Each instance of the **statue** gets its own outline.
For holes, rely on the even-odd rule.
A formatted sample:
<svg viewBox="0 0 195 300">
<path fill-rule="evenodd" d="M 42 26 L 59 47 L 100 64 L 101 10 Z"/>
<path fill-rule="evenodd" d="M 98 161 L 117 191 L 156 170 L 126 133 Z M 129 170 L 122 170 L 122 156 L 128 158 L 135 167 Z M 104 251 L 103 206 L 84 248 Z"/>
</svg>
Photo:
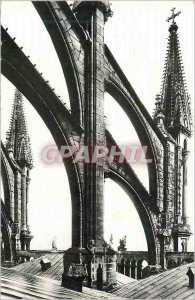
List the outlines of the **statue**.
<svg viewBox="0 0 195 300">
<path fill-rule="evenodd" d="M 184 239 L 183 239 L 181 243 L 182 251 L 183 252 L 187 251 L 186 250 L 186 243 Z"/>
<path fill-rule="evenodd" d="M 109 243 L 109 247 L 112 248 L 113 244 L 113 234 L 111 234 Z"/>
<path fill-rule="evenodd" d="M 56 241 L 56 237 L 55 235 L 52 241 L 52 251 L 57 251 Z"/>
<path fill-rule="evenodd" d="M 119 240 L 120 246 L 119 245 L 118 250 L 126 250 L 126 235 L 124 235 L 122 239 Z"/>
<path fill-rule="evenodd" d="M 88 241 L 88 246 L 87 247 L 91 252 L 94 256 L 95 250 L 95 241 L 92 239 Z"/>
</svg>

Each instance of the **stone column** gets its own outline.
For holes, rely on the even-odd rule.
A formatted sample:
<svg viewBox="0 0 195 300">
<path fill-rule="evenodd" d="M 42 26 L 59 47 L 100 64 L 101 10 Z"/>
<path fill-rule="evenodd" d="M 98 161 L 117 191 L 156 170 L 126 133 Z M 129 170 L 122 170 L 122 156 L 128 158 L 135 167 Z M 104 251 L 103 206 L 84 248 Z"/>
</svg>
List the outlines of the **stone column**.
<svg viewBox="0 0 195 300">
<path fill-rule="evenodd" d="M 15 227 L 20 228 L 21 226 L 21 175 L 19 171 L 16 171 L 15 176 L 15 184 L 14 188 L 15 202 Z"/>
<path fill-rule="evenodd" d="M 182 176 L 181 172 L 182 170 L 182 150 L 180 146 L 176 146 L 175 149 L 175 174 L 176 178 L 175 183 L 176 188 L 175 193 L 175 223 L 177 224 L 181 223 L 181 196 Z"/>
<path fill-rule="evenodd" d="M 62 284 L 64 287 L 68 276 L 70 278 L 69 271 L 72 262 L 78 265 L 79 257 L 82 263 L 88 266 L 87 268 L 91 270 L 88 275 L 88 282 L 92 287 L 97 285 L 97 280 L 96 276 L 97 272 L 98 263 L 102 264 L 105 253 L 104 248 L 103 231 L 104 223 L 103 207 L 104 175 L 104 167 L 103 163 L 92 159 L 96 146 L 101 146 L 105 145 L 104 101 L 104 24 L 107 14 L 110 10 L 108 1 L 103 1 L 81 1 L 75 2 L 74 10 L 88 37 L 90 37 L 86 42 L 84 47 L 85 57 L 85 80 L 84 111 L 84 136 L 83 143 L 89 151 L 89 158 L 90 162 L 85 162 L 82 170 L 83 178 L 83 208 L 82 217 L 83 221 L 82 232 L 83 236 L 82 245 L 82 249 L 74 248 L 67 250 L 64 256 L 64 272 L 62 276 Z M 92 262 L 93 256 L 97 260 Z M 107 283 L 103 282 L 104 286 Z"/>
<path fill-rule="evenodd" d="M 187 149 L 187 142 L 185 139 L 184 144 L 184 148 L 182 153 L 183 159 L 183 185 L 182 202 L 182 212 L 183 224 L 186 225 L 187 223 L 187 217 L 186 200 L 187 184 L 187 160 L 189 152 Z"/>
<path fill-rule="evenodd" d="M 15 206 L 14 191 L 14 181 L 15 181 L 14 177 L 14 173 L 12 172 L 10 172 L 10 181 L 11 185 L 10 194 L 10 207 L 9 205 L 10 212 L 10 216 L 14 222 L 15 219 Z"/>
<path fill-rule="evenodd" d="M 26 222 L 27 230 L 29 233 L 29 189 L 30 179 L 28 175 L 27 174 L 26 181 Z"/>
<path fill-rule="evenodd" d="M 23 232 L 26 231 L 26 168 L 24 167 L 22 171 L 21 186 L 21 229 Z"/>
<path fill-rule="evenodd" d="M 27 168 L 26 179 L 26 227 L 27 229 L 25 239 L 25 246 L 27 251 L 30 250 L 30 244 L 33 237 L 33 236 L 30 231 L 29 218 L 29 186 L 31 178 L 30 180 L 29 175 L 29 171 Z"/>
<path fill-rule="evenodd" d="M 85 76 L 86 80 L 85 87 L 85 96 L 84 115 L 85 122 L 84 126 L 85 130 L 85 137 L 84 142 L 86 146 L 90 147 L 90 157 L 92 157 L 96 145 L 105 145 L 104 106 L 104 26 L 106 5 L 98 1 L 84 1 L 79 12 L 82 17 L 85 21 L 85 28 L 89 33 L 91 39 L 86 48 L 85 63 Z M 104 167 L 96 162 L 86 163 L 84 167 L 84 231 L 84 244 L 85 248 L 94 239 L 96 247 L 101 247 L 103 242 L 103 201 L 104 179 Z"/>
</svg>

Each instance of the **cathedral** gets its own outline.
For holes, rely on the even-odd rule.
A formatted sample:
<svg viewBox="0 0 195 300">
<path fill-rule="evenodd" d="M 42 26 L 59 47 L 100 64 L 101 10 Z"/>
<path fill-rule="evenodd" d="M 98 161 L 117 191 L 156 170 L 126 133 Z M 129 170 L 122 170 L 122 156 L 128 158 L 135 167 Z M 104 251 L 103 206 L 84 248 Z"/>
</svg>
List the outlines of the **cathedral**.
<svg viewBox="0 0 195 300">
<path fill-rule="evenodd" d="M 129 82 L 104 40 L 104 25 L 113 14 L 108 0 L 100 1 L 76 1 L 71 5 L 65 1 L 35 1 L 33 4 L 48 32 L 54 45 L 66 79 L 70 98 L 71 110 L 68 109 L 36 68 L 4 27 L 2 27 L 2 73 L 16 88 L 10 122 L 5 144 L 1 144 L 1 167 L 4 197 L 1 201 L 1 259 L 5 286 L 4 295 L 10 295 L 6 290 L 9 283 L 6 278 L 14 280 L 14 276 L 20 278 L 21 285 L 26 284 L 26 280 L 32 285 L 28 295 L 58 298 L 63 295 L 63 299 L 79 296 L 81 291 L 85 297 L 110 298 L 110 294 L 104 292 L 110 292 L 117 296 L 135 299 L 140 297 L 144 299 L 153 293 L 153 298 L 158 296 L 164 298 L 172 293 L 176 298 L 179 287 L 183 294 L 182 299 L 192 299 L 193 263 L 193 253 L 188 251 L 188 242 L 192 232 L 188 222 L 187 207 L 187 161 L 189 154 L 188 142 L 192 135 L 192 123 L 191 100 L 187 90 L 178 33 L 178 28 L 175 18 L 181 14 L 173 8 L 167 21 L 170 22 L 168 41 L 161 88 L 156 97 L 153 117 L 149 114 Z M 126 159 L 122 164 L 117 160 L 105 162 L 101 165 L 96 162 L 80 164 L 71 159 L 64 163 L 69 181 L 72 204 L 72 244 L 70 248 L 60 252 L 54 243 L 52 250 L 41 253 L 37 250 L 32 254 L 30 244 L 34 234 L 30 232 L 29 215 L 29 194 L 30 172 L 34 166 L 23 101 L 23 95 L 31 102 L 49 129 L 58 145 L 74 147 L 87 145 L 93 148 L 97 145 L 117 146 L 117 143 L 105 125 L 104 114 L 104 93 L 109 93 L 123 109 L 134 127 L 142 145 L 149 145 L 152 163 L 147 165 L 149 177 L 149 190 L 148 192 Z M 112 248 L 112 235 L 109 245 L 104 239 L 104 183 L 107 178 L 112 179 L 124 189 L 132 200 L 141 220 L 147 241 L 148 251 L 127 251 L 125 235 L 121 240 L 117 251 Z M 171 282 L 167 287 L 163 285 L 167 279 L 171 281 L 170 274 L 174 274 L 178 286 Z M 53 289 L 45 290 L 45 277 L 50 278 Z M 20 294 L 12 287 L 14 295 L 22 298 L 25 291 L 20 287 Z M 94 290 L 103 290 L 102 294 L 95 294 Z M 146 260 L 148 265 L 145 269 L 142 264 Z M 177 271 L 183 277 L 179 282 Z M 158 281 L 161 282 L 162 290 L 159 291 Z M 34 255 L 35 261 L 28 261 Z M 141 292 L 143 283 L 145 294 Z"/>
</svg>

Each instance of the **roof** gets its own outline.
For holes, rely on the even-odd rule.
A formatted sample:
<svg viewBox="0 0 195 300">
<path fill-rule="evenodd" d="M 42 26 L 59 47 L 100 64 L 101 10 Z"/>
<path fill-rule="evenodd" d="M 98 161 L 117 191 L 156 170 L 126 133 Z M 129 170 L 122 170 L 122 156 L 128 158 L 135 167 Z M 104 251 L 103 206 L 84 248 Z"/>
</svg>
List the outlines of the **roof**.
<svg viewBox="0 0 195 300">
<path fill-rule="evenodd" d="M 39 276 L 43 276 L 46 278 L 48 278 L 56 280 L 61 280 L 63 271 L 63 257 L 64 253 L 52 252 L 49 253 L 36 259 L 32 261 L 27 262 L 14 267 L 13 269 L 21 272 L 26 273 L 33 275 Z M 44 271 L 41 271 L 41 268 L 40 261 L 45 258 L 50 260 L 48 261 L 51 261 L 51 266 L 48 270 Z"/>
<path fill-rule="evenodd" d="M 87 288 L 83 288 L 83 292 L 82 293 L 70 290 L 65 288 L 61 286 L 61 282 L 53 280 L 47 278 L 43 278 L 29 274 L 24 273 L 8 268 L 1 268 L 1 299 L 62 299 L 88 299 L 88 298 L 92 299 L 111 298 L 109 299 L 115 298 L 115 296 L 104 292 L 91 289 Z"/>
<path fill-rule="evenodd" d="M 35 260 L 20 264 L 20 265 L 14 267 L 13 269 L 20 272 L 47 278 L 53 279 L 61 282 L 63 270 L 63 258 L 64 252 L 59 251 L 61 252 L 51 252 L 39 257 Z M 118 287 L 131 282 L 135 282 L 136 280 L 121 274 L 117 272 L 117 282 L 115 286 Z M 44 271 L 41 270 L 41 266 L 40 263 L 42 259 L 47 259 L 52 262 L 51 263 L 51 267 L 48 269 Z M 36 255 L 36 251 L 32 254 Z"/>
<path fill-rule="evenodd" d="M 123 297 L 131 299 L 194 299 L 194 289 L 190 289 L 188 286 L 189 282 L 188 276 L 186 274 L 189 268 L 194 266 L 194 262 L 190 264 L 184 265 L 164 272 L 157 275 L 151 276 L 142 280 L 127 284 L 113 290 L 112 293 L 119 297 Z"/>
<path fill-rule="evenodd" d="M 190 263 L 162 273 L 138 281 L 120 274 L 117 275 L 117 286 L 110 294 L 106 294 L 103 292 L 101 292 L 84 287 L 82 292 L 92 295 L 97 298 L 101 296 L 105 297 L 109 297 L 109 295 L 113 295 L 117 296 L 121 298 L 140 299 L 177 299 L 179 295 L 179 299 L 194 299 L 194 290 L 188 288 L 188 277 L 186 274 L 189 267 L 194 267 L 194 263 Z M 25 276 L 24 274 L 28 272 L 28 276 L 35 276 L 38 278 L 44 277 L 44 279 L 53 279 L 51 282 L 61 284 L 61 279 L 63 271 L 63 253 L 52 252 L 38 258 L 33 261 L 27 262 L 14 267 L 12 270 L 19 272 Z M 51 267 L 45 271 L 41 271 L 40 261 L 44 258 L 48 258 L 51 262 Z"/>
<path fill-rule="evenodd" d="M 137 280 L 130 277 L 129 277 L 117 272 L 117 281 L 116 288 L 118 288 L 124 285 L 124 284 L 128 284 L 133 282 L 137 282 Z"/>
</svg>

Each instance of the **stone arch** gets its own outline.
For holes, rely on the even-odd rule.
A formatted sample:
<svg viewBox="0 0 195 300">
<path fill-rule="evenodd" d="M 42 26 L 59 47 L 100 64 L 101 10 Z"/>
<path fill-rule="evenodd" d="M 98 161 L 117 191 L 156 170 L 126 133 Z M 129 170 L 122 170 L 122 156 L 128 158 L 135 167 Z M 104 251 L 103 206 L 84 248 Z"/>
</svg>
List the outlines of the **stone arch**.
<svg viewBox="0 0 195 300">
<path fill-rule="evenodd" d="M 64 33 L 60 25 L 60 21 L 55 14 L 55 9 L 51 3 L 47 2 L 43 2 L 39 3 L 34 1 L 33 4 L 41 18 L 51 38 L 52 42 L 54 46 L 60 62 L 66 81 L 70 99 L 70 103 L 72 111 L 77 120 L 82 123 L 83 118 L 82 113 L 82 106 L 80 85 L 76 68 L 74 60 L 70 49 L 69 44 L 66 40 Z M 70 9 L 66 3 L 58 5 L 63 5 L 63 9 L 67 12 L 67 18 L 70 13 L 66 10 Z M 76 18 L 73 22 L 77 22 Z M 48 23 L 47 20 L 51 20 Z M 43 21 L 46 20 L 46 22 Z"/>
<path fill-rule="evenodd" d="M 149 263 L 152 264 L 156 264 L 157 255 L 156 250 L 156 245 L 154 225 L 149 210 L 143 202 L 143 200 L 140 195 L 139 192 L 134 189 L 128 181 L 115 171 L 111 169 L 108 173 L 108 177 L 113 180 L 120 185 L 127 194 L 131 199 L 138 213 L 143 226 L 146 238 L 148 249 L 148 255 Z"/>
<path fill-rule="evenodd" d="M 74 141 L 73 139 L 71 130 L 69 130 L 71 122 L 70 117 L 64 107 L 60 100 L 48 97 L 48 103 L 46 103 L 44 98 L 40 94 L 40 92 L 33 87 L 30 81 L 13 66 L 5 60 L 2 64 L 2 73 L 26 98 L 33 106 L 38 113 L 49 130 L 55 141 L 57 146 L 59 147 L 62 145 L 73 145 Z M 78 247 L 82 245 L 82 208 L 83 196 L 82 192 L 81 183 L 80 173 L 77 165 L 72 162 L 72 160 L 66 160 L 65 166 L 68 177 L 70 189 L 72 204 L 72 246 Z M 24 62 L 23 67 L 25 73 L 25 64 Z"/>
<path fill-rule="evenodd" d="M 11 218 L 14 218 L 14 215 L 11 214 L 10 208 L 10 204 L 12 196 L 11 186 L 12 186 L 11 182 L 10 173 L 10 169 L 9 171 L 10 166 L 9 166 L 7 161 L 6 158 L 5 152 L 5 148 L 2 142 L 1 145 L 1 176 L 3 185 L 4 197 L 4 202 L 5 207 Z M 12 170 L 11 171 L 12 173 Z"/>
<path fill-rule="evenodd" d="M 1 248 L 3 247 L 1 255 L 2 255 L 2 260 L 7 261 L 12 261 L 13 257 L 11 234 L 10 227 L 14 217 L 10 209 L 10 205 L 12 200 L 12 196 L 10 172 L 8 163 L 6 158 L 5 149 L 5 148 L 2 142 L 1 145 L 1 176 L 3 185 L 4 195 L 4 203 L 1 199 L 1 244 L 2 242 Z"/>
<path fill-rule="evenodd" d="M 149 178 L 149 187 L 150 193 L 153 199 L 155 199 L 157 194 L 157 175 L 156 158 L 154 148 L 148 128 L 146 124 L 147 121 L 143 119 L 144 117 L 140 115 L 140 113 L 135 103 L 133 103 L 132 99 L 123 93 L 121 89 L 115 84 L 110 80 L 105 82 L 105 91 L 113 97 L 127 115 L 131 122 L 134 127 L 142 146 L 146 145 L 149 146 L 148 158 L 152 159 L 152 163 L 147 163 Z M 143 112 L 143 116 L 144 114 L 146 112 Z"/>
<path fill-rule="evenodd" d="M 1 241 L 4 245 L 3 246 L 4 250 L 2 254 L 3 255 L 2 259 L 5 261 L 12 261 L 13 257 L 12 248 L 11 234 L 10 230 L 10 226 L 12 222 L 11 218 L 10 218 L 5 206 L 2 200 L 1 201 L 1 237 Z"/>
<path fill-rule="evenodd" d="M 141 144 L 140 139 L 130 119 L 127 115 L 123 108 L 118 103 L 110 94 L 106 92 L 105 94 L 104 107 L 106 130 L 109 131 L 114 140 L 116 144 L 120 145 L 119 148 L 126 146 L 134 146 L 138 147 L 138 151 L 140 154 Z M 142 183 L 146 188 L 149 192 L 149 179 L 148 168 L 147 164 L 139 163 L 139 160 L 138 163 L 134 163 L 130 162 L 129 163 L 136 175 L 140 178 Z M 123 122 L 120 121 L 123 120 Z M 127 159 L 128 161 L 128 156 Z"/>
</svg>

